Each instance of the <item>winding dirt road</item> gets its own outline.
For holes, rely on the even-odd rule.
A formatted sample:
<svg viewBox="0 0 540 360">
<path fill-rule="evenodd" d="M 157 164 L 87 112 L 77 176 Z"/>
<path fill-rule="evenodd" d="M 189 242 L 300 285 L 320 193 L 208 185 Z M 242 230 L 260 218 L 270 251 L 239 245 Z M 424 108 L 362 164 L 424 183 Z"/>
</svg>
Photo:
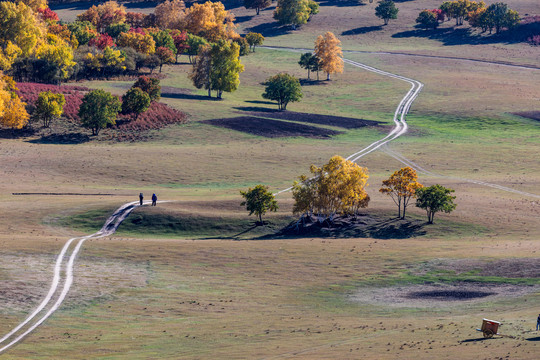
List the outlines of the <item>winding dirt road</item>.
<svg viewBox="0 0 540 360">
<path fill-rule="evenodd" d="M 139 202 L 130 202 L 117 209 L 107 220 L 100 231 L 90 235 L 69 239 L 62 249 L 56 260 L 53 279 L 49 292 L 37 308 L 22 322 L 0 339 L 0 354 L 19 342 L 39 326 L 57 310 L 66 297 L 73 282 L 73 268 L 76 257 L 84 242 L 89 239 L 96 239 L 112 235 L 125 218 L 138 206 Z M 395 126 L 389 134 L 347 157 L 351 161 L 356 161 L 376 150 L 381 149 L 400 162 L 415 169 L 419 172 L 432 176 L 464 181 L 522 195 L 528 197 L 540 198 L 540 195 L 533 194 L 502 186 L 481 181 L 445 176 L 431 172 L 410 160 L 388 148 L 387 144 L 406 133 L 408 129 L 406 116 L 415 100 L 423 88 L 423 84 L 419 81 L 371 67 L 345 58 L 344 63 L 378 74 L 407 82 L 411 87 L 397 106 L 393 119 Z M 266 47 L 273 50 L 303 52 L 312 51 L 309 49 Z M 280 191 L 276 194 L 292 190 L 288 188 Z"/>
<path fill-rule="evenodd" d="M 96 239 L 112 235 L 125 218 L 137 207 L 140 206 L 138 201 L 125 204 L 116 210 L 106 221 L 101 230 L 93 234 L 81 237 L 76 237 L 68 240 L 62 249 L 56 260 L 54 268 L 54 274 L 52 283 L 48 293 L 39 306 L 22 322 L 7 334 L 0 339 L 0 354 L 19 342 L 39 326 L 57 310 L 64 300 L 68 293 L 73 282 L 73 268 L 76 257 L 84 242 L 89 239 Z"/>
</svg>

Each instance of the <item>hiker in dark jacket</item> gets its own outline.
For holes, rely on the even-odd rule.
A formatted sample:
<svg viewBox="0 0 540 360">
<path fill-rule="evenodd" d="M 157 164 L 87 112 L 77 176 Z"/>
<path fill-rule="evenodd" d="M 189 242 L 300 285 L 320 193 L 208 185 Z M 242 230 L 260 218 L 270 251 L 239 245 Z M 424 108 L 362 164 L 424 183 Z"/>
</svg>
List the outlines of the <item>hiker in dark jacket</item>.
<svg viewBox="0 0 540 360">
<path fill-rule="evenodd" d="M 157 198 L 156 194 L 154 193 L 152 196 L 152 206 L 156 206 Z"/>
<path fill-rule="evenodd" d="M 144 197 L 142 191 L 139 195 L 140 205 L 143 205 L 143 201 Z"/>
</svg>

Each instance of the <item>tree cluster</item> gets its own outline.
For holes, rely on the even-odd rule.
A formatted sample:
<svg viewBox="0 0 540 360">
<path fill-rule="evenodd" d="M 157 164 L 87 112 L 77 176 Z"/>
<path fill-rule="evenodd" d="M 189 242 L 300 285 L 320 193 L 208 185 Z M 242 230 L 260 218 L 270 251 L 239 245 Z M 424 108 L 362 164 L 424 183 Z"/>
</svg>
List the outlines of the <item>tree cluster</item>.
<svg viewBox="0 0 540 360">
<path fill-rule="evenodd" d="M 440 22 L 444 21 L 445 17 L 456 20 L 456 26 L 463 25 L 463 21 L 468 21 L 471 27 L 479 28 L 484 32 L 489 31 L 490 35 L 494 29 L 496 34 L 505 28 L 509 29 L 518 25 L 521 20 L 517 11 L 509 9 L 507 3 L 499 2 L 487 6 L 483 1 L 460 0 L 444 1 L 438 9 L 426 10 L 421 11 L 416 20 L 420 27 L 425 28 L 437 28 Z"/>
<path fill-rule="evenodd" d="M 305 24 L 310 20 L 311 16 L 317 14 L 319 11 L 319 7 L 318 3 L 312 0 L 278 0 L 273 16 L 280 24 L 291 26 L 294 30 L 298 26 Z"/>
</svg>

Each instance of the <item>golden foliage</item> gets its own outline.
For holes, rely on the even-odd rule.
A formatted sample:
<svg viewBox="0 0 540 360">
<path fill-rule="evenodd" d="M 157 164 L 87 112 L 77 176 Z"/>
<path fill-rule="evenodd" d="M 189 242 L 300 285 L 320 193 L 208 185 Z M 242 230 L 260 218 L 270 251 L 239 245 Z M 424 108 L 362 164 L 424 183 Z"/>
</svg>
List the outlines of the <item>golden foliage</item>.
<svg viewBox="0 0 540 360">
<path fill-rule="evenodd" d="M 332 32 L 328 32 L 323 36 L 319 35 L 315 43 L 315 47 L 314 54 L 320 59 L 321 69 L 327 73 L 327 78 L 329 81 L 331 73 L 342 73 L 344 64 L 342 51 L 340 46 L 341 42 Z"/>
<path fill-rule="evenodd" d="M 126 33 L 122 33 L 118 36 L 117 43 L 118 47 L 130 47 L 134 49 L 138 52 L 145 54 L 151 54 L 155 53 L 155 42 L 151 35 L 144 35 L 139 33 L 131 32 Z"/>
<path fill-rule="evenodd" d="M 0 45 L 4 45 L 10 42 L 20 48 L 22 55 L 26 57 L 33 54 L 37 46 L 42 42 L 46 32 L 46 27 L 42 20 L 34 14 L 31 8 L 21 2 L 16 4 L 12 2 L 0 2 L 0 30 Z"/>
<path fill-rule="evenodd" d="M 8 99 L 4 99 L 4 103 L 3 107 L 2 115 L 0 115 L 0 124 L 4 126 L 9 127 L 16 129 L 19 129 L 25 126 L 28 122 L 29 116 L 27 112 L 25 107 L 26 103 L 22 102 L 18 96 L 14 96 L 10 95 Z M 0 97 L 2 97 L 1 91 L 0 93 Z"/>
<path fill-rule="evenodd" d="M 365 189 L 369 175 L 367 168 L 364 168 L 353 162 L 336 155 L 331 158 L 328 163 L 319 168 L 314 165 L 311 166 L 310 171 L 313 177 L 308 179 L 306 176 L 300 176 L 299 181 L 294 183 L 292 192 L 295 203 L 293 210 L 294 213 L 314 213 L 320 215 L 331 216 L 338 213 L 345 214 L 354 214 L 358 213 L 359 209 L 367 207 L 370 199 Z"/>
<path fill-rule="evenodd" d="M 115 1 L 108 1 L 104 3 L 97 6 L 95 5 L 90 8 L 81 14 L 77 15 L 77 20 L 82 21 L 88 21 L 92 23 L 99 31 L 104 31 L 108 25 L 120 23 L 125 22 L 126 18 L 126 8 Z"/>
<path fill-rule="evenodd" d="M 416 196 L 416 190 L 423 187 L 423 185 L 417 182 L 418 177 L 416 171 L 409 167 L 405 167 L 395 172 L 386 180 L 382 182 L 383 187 L 379 190 L 381 193 L 389 195 L 398 206 L 398 217 L 405 218 L 406 208 L 410 199 Z"/>
<path fill-rule="evenodd" d="M 224 5 L 220 2 L 212 2 L 208 1 L 203 4 L 193 4 L 186 12 L 184 28 L 189 33 L 204 37 L 211 42 L 216 42 L 221 39 L 232 39 L 238 37 L 238 35 L 235 31 L 236 25 L 234 25 L 234 15 L 228 11 L 226 11 Z"/>
<path fill-rule="evenodd" d="M 155 16 L 155 21 L 157 26 L 162 29 L 180 29 L 184 20 L 186 7 L 183 0 L 167 0 L 156 7 L 154 12 Z"/>
</svg>

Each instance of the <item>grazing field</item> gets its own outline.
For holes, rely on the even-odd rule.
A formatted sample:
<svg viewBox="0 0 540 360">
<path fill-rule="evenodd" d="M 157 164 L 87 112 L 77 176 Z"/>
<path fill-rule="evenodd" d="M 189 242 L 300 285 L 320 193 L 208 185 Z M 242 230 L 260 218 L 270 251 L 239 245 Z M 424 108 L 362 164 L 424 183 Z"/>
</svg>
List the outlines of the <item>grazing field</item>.
<svg viewBox="0 0 540 360">
<path fill-rule="evenodd" d="M 266 216 L 268 224 L 259 228 L 241 205 L 239 192 L 262 182 L 275 192 L 289 187 L 299 175 L 308 173 L 310 164 L 320 165 L 336 154 L 346 156 L 385 136 L 390 131 L 395 108 L 408 90 L 408 84 L 348 66 L 330 82 L 304 82 L 304 98 L 284 113 L 276 112 L 277 104 L 262 100 L 263 80 L 282 70 L 304 79 L 308 76 L 298 65 L 299 53 L 259 48 L 241 60 L 245 67 L 239 90 L 219 101 L 205 98 L 205 91 L 195 89 L 187 78 L 190 64 L 165 65 L 161 102 L 187 114 L 189 121 L 148 132 L 144 142 L 121 143 L 105 138 L 80 142 L 39 141 L 35 134 L 13 139 L 6 130 L 0 140 L 0 285 L 0 337 L 18 324 L 48 292 L 55 257 L 68 238 L 96 232 L 114 209 L 144 193 L 147 200 L 153 192 L 165 203 L 136 209 L 112 236 L 86 241 L 76 262 L 74 283 L 61 309 L 22 342 L 0 356 L 7 359 L 137 359 L 160 358 L 197 359 L 456 359 L 537 359 L 540 348 L 540 333 L 534 331 L 540 297 L 539 241 L 540 235 L 540 124 L 534 115 L 538 113 L 540 70 L 463 60 L 386 54 L 346 53 L 347 58 L 421 81 L 426 85 L 408 115 L 409 133 L 358 161 L 369 169 L 369 207 L 363 211 L 358 224 L 343 231 L 316 229 L 307 235 L 279 232 L 293 221 L 291 193 L 278 194 L 279 211 Z M 257 16 L 238 2 L 228 2 L 240 21 L 240 28 L 267 31 L 265 45 L 311 48 L 317 34 L 332 30 L 349 50 L 389 51 L 480 59 L 537 66 L 538 50 L 526 44 L 482 40 L 477 44 L 459 28 L 461 38 L 449 32 L 451 21 L 432 37 L 413 28 L 414 17 L 422 8 L 435 8 L 440 1 L 398 1 L 399 18 L 386 26 L 372 14 L 375 3 L 321 2 L 321 12 L 297 31 L 283 31 L 271 24 L 273 5 Z M 396 220 L 397 210 L 391 199 L 378 192 L 382 180 L 401 167 L 403 156 L 429 171 L 418 178 L 425 186 L 437 183 L 455 189 L 457 208 L 452 214 L 437 214 L 434 225 L 426 225 L 425 211 L 409 206 L 407 220 Z M 77 85 L 105 89 L 121 96 L 133 83 L 129 81 L 89 81 Z M 512 337 L 484 339 L 478 329 L 483 317 L 503 322 L 500 333 Z M 511 0 L 508 4 L 522 13 L 538 12 L 536 0 Z M 58 10 L 61 17 L 70 20 L 88 4 L 77 3 Z M 536 195 L 529 196 L 471 183 L 467 179 L 487 182 Z"/>
</svg>

